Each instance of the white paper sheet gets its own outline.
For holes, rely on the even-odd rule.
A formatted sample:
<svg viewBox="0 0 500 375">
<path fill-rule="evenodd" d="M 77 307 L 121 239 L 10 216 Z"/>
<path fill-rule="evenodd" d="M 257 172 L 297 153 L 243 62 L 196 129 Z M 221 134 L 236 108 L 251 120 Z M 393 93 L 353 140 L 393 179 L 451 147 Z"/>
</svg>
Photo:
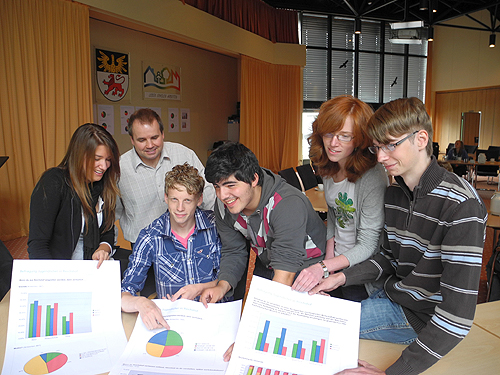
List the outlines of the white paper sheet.
<svg viewBox="0 0 500 375">
<path fill-rule="evenodd" d="M 360 303 L 318 295 L 309 296 L 308 294 L 294 291 L 289 287 L 279 283 L 253 276 L 248 296 L 245 305 L 230 363 L 227 369 L 227 374 L 236 375 L 251 375 L 262 374 L 281 375 L 285 374 L 318 375 L 326 374 L 330 375 L 347 368 L 357 367 L 360 315 Z"/>
<path fill-rule="evenodd" d="M 120 262 L 106 261 L 97 270 L 97 261 L 59 260 L 14 260 L 12 278 L 5 359 L 2 374 L 26 374 L 33 375 L 53 373 L 59 375 L 68 374 L 75 375 L 96 374 L 109 371 L 125 348 L 127 342 L 121 321 Z M 52 332 L 50 328 L 52 321 Z"/>
<path fill-rule="evenodd" d="M 223 354 L 234 341 L 239 321 L 241 309 L 241 301 L 211 304 L 206 308 L 199 302 L 187 300 L 178 300 L 174 302 L 166 300 L 152 300 L 162 309 L 162 314 L 170 326 L 170 330 L 160 329 L 148 331 L 139 315 L 128 344 L 120 360 L 109 375 L 150 375 L 169 374 L 184 375 L 207 374 L 224 374 L 228 364 L 223 361 Z"/>
</svg>

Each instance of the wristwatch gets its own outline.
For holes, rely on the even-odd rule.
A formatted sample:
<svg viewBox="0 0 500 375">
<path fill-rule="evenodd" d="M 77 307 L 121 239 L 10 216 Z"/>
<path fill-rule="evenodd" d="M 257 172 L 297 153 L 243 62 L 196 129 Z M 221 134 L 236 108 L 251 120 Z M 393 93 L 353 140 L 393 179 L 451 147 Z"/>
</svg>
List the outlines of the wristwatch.
<svg viewBox="0 0 500 375">
<path fill-rule="evenodd" d="M 324 274 L 323 273 L 323 278 L 327 278 L 329 277 L 329 273 L 328 269 L 324 263 L 325 262 L 321 261 L 319 263 L 323 270 Z"/>
</svg>

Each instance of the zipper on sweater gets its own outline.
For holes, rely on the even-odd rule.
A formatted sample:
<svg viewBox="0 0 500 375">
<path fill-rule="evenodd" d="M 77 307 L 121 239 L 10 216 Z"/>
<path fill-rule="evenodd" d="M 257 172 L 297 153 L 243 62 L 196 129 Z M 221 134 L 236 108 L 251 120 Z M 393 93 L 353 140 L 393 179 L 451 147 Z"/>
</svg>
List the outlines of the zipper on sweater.
<svg viewBox="0 0 500 375">
<path fill-rule="evenodd" d="M 419 186 L 416 186 L 413 192 L 411 192 L 411 195 L 407 193 L 407 197 L 409 198 L 409 209 L 407 218 L 406 222 L 406 226 L 405 228 L 407 231 L 411 223 L 411 221 L 413 214 L 414 207 L 416 203 L 416 199 L 418 190 L 419 190 Z M 412 194 L 412 198 L 411 196 Z"/>
</svg>

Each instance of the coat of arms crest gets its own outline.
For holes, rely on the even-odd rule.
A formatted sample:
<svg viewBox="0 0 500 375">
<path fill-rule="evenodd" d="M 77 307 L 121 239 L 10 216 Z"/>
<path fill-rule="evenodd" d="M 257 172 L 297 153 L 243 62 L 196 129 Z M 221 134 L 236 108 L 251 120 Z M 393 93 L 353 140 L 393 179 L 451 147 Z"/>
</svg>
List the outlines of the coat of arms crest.
<svg viewBox="0 0 500 375">
<path fill-rule="evenodd" d="M 128 91 L 129 82 L 128 73 L 128 54 L 119 53 L 100 49 L 96 49 L 96 73 L 97 83 L 100 91 L 108 100 L 116 102 L 122 99 Z"/>
</svg>

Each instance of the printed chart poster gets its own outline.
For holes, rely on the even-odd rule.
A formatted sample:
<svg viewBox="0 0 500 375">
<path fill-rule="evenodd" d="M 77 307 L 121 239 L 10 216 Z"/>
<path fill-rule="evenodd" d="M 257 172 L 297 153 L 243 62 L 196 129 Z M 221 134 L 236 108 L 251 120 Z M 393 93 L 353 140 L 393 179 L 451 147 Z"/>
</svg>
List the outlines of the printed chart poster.
<svg viewBox="0 0 500 375">
<path fill-rule="evenodd" d="M 297 292 L 285 285 L 258 277 L 253 276 L 227 373 L 233 375 L 254 375 L 263 374 L 282 375 L 286 374 L 293 375 L 331 375 L 344 369 L 357 367 L 360 315 L 360 303 L 323 296 Z"/>
<path fill-rule="evenodd" d="M 120 301 L 120 271 L 119 262 L 106 261 L 97 270 L 97 261 L 85 260 L 14 260 L 9 311 L 7 340 L 4 364 L 2 374 L 21 374 L 25 375 L 54 374 L 86 375 L 102 373 L 110 370 L 123 351 L 127 343 L 121 320 Z"/>
<path fill-rule="evenodd" d="M 147 62 L 143 60 L 143 83 L 144 99 L 151 99 L 176 100 L 181 100 L 181 71 L 180 67 L 166 65 L 162 63 Z"/>
<path fill-rule="evenodd" d="M 177 108 L 169 108 L 168 111 L 168 131 L 171 132 L 179 132 L 179 109 Z"/>
<path fill-rule="evenodd" d="M 206 308 L 199 302 L 181 299 L 174 302 L 158 299 L 153 301 L 162 309 L 162 314 L 170 326 L 169 330 L 164 329 L 148 330 L 139 315 L 125 351 L 109 375 L 153 375 L 166 374 L 185 375 L 208 374 L 225 374 L 228 363 L 223 361 L 223 354 L 234 341 L 238 326 L 241 309 L 241 301 L 211 304 Z"/>
<path fill-rule="evenodd" d="M 120 120 L 121 134 L 128 134 L 128 125 L 130 116 L 132 115 L 135 110 L 134 106 L 120 106 Z"/>
<path fill-rule="evenodd" d="M 128 58 L 128 54 L 95 48 L 96 68 L 96 78 L 98 87 L 102 95 L 107 99 L 114 102 L 122 100 L 127 93 L 129 85 L 128 66 L 129 62 Z"/>
<path fill-rule="evenodd" d="M 190 132 L 190 109 L 186 108 L 181 108 L 181 120 L 180 118 L 181 126 L 181 132 Z"/>
<path fill-rule="evenodd" d="M 98 105 L 97 116 L 98 114 L 98 124 L 102 126 L 112 135 L 114 135 L 114 106 L 112 105 Z"/>
</svg>

